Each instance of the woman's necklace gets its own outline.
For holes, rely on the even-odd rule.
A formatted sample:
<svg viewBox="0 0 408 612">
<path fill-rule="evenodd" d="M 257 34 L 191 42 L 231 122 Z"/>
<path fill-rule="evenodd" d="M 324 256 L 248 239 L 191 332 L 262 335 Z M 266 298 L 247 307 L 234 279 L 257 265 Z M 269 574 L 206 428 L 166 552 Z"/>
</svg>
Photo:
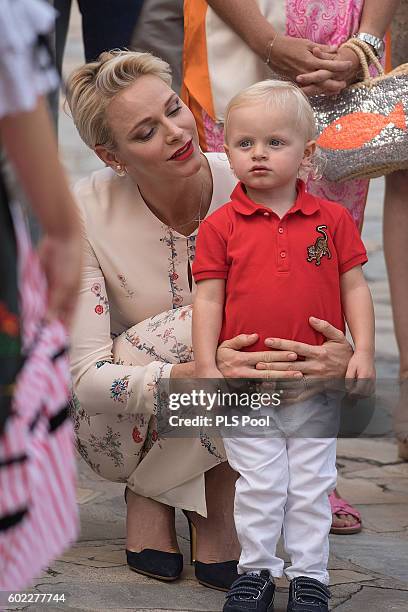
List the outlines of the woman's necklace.
<svg viewBox="0 0 408 612">
<path fill-rule="evenodd" d="M 174 224 L 170 225 L 165 221 L 162 220 L 153 209 L 152 207 L 145 198 L 142 193 L 139 186 L 138 187 L 139 192 L 143 200 L 146 205 L 160 220 L 160 221 L 164 222 L 167 227 L 177 230 L 181 229 L 190 225 L 193 223 L 198 223 L 198 227 L 201 223 L 202 219 L 201 215 L 202 211 L 203 200 L 205 180 L 203 178 L 201 188 L 200 201 L 198 211 L 194 215 L 192 219 L 182 224 Z"/>
</svg>

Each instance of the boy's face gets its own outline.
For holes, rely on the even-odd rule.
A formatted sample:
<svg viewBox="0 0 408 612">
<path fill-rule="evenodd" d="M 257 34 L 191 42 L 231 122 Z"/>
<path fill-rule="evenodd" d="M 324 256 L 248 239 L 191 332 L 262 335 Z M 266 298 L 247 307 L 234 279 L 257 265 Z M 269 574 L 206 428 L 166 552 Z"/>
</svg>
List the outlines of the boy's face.
<svg viewBox="0 0 408 612">
<path fill-rule="evenodd" d="M 315 146 L 314 141 L 306 141 L 305 129 L 296 125 L 294 107 L 282 108 L 267 108 L 264 102 L 233 108 L 230 114 L 228 128 L 228 140 L 225 149 L 236 176 L 248 187 L 252 189 L 269 190 L 296 182 L 299 168 L 303 159 L 313 153 Z"/>
</svg>

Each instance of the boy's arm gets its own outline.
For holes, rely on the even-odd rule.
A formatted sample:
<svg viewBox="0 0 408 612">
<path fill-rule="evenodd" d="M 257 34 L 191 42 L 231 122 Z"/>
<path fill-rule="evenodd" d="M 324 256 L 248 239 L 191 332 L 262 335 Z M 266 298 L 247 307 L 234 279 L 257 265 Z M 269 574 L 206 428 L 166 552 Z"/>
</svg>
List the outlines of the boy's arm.
<svg viewBox="0 0 408 612">
<path fill-rule="evenodd" d="M 355 345 L 355 352 L 349 363 L 346 378 L 371 378 L 375 375 L 374 364 L 375 340 L 375 323 L 373 303 L 369 288 L 362 272 L 362 268 L 359 264 L 343 274 L 340 281 L 341 285 L 341 296 L 344 314 Z"/>
<path fill-rule="evenodd" d="M 222 378 L 222 374 L 219 371 L 216 365 L 216 353 L 222 324 L 225 295 L 225 279 L 214 278 L 202 280 L 197 283 L 197 289 L 193 307 L 193 315 L 192 330 L 193 348 L 195 364 L 195 376 L 198 378 Z"/>
</svg>

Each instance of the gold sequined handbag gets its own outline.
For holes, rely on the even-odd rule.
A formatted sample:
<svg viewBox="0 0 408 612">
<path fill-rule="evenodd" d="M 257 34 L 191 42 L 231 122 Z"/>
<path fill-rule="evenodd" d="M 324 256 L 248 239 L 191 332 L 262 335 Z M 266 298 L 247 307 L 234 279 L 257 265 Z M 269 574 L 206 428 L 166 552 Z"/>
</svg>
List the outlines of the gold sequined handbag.
<svg viewBox="0 0 408 612">
<path fill-rule="evenodd" d="M 343 181 L 356 178 L 370 178 L 384 175 L 397 170 L 408 168 L 408 63 L 401 65 L 389 73 L 385 74 L 383 68 L 369 45 L 357 39 L 351 39 L 343 45 L 352 48 L 359 56 L 365 79 L 350 86 L 333 98 L 322 95 L 310 97 L 310 101 L 314 110 L 318 128 L 317 142 L 324 158 L 320 171 L 323 177 L 330 181 Z M 369 70 L 369 61 L 377 68 L 379 76 L 371 78 Z"/>
</svg>

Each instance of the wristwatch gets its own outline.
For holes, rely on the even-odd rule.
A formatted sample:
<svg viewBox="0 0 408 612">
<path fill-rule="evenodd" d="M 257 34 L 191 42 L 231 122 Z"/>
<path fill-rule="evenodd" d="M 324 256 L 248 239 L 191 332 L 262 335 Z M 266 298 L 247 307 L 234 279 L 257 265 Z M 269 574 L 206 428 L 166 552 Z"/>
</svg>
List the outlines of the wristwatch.
<svg viewBox="0 0 408 612">
<path fill-rule="evenodd" d="M 359 32 L 354 35 L 354 37 L 370 45 L 373 49 L 378 59 L 380 59 L 384 56 L 385 46 L 384 41 L 380 38 L 371 34 L 362 32 Z"/>
</svg>

